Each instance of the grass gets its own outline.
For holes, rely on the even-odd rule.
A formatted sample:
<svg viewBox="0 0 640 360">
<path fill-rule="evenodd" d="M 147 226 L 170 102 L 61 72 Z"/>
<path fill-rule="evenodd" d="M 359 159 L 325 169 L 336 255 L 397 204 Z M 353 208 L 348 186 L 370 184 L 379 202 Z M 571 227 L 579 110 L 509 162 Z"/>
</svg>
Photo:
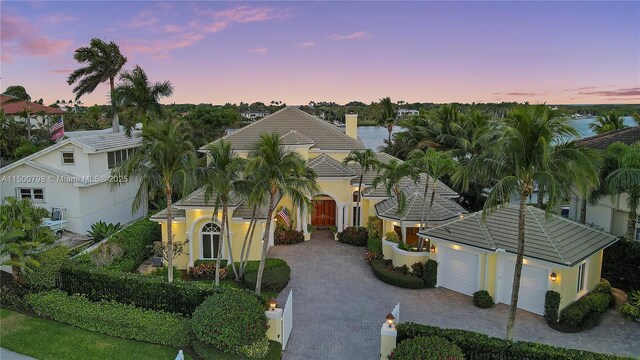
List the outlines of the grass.
<svg viewBox="0 0 640 360">
<path fill-rule="evenodd" d="M 0 309 L 0 346 L 6 349 L 43 360 L 52 359 L 78 360 L 93 359 L 111 359 L 115 360 L 142 359 L 174 359 L 179 350 L 169 347 L 113 337 L 81 329 L 54 321 L 28 316 L 4 309 Z M 185 359 L 192 359 L 186 353 Z"/>
</svg>

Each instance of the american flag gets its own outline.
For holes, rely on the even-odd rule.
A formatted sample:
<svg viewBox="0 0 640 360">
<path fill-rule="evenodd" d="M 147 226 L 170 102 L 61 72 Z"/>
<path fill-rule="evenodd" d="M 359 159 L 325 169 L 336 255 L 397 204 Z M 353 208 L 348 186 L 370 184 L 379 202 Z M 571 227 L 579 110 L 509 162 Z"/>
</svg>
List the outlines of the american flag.
<svg viewBox="0 0 640 360">
<path fill-rule="evenodd" d="M 283 208 L 277 215 L 284 221 L 287 226 L 291 226 L 290 220 L 288 215 L 288 211 L 287 208 Z"/>
<path fill-rule="evenodd" d="M 50 126 L 50 133 L 52 136 L 52 140 L 54 141 L 63 136 L 64 136 L 64 129 L 63 118 L 64 117 L 60 116 L 57 122 Z"/>
</svg>

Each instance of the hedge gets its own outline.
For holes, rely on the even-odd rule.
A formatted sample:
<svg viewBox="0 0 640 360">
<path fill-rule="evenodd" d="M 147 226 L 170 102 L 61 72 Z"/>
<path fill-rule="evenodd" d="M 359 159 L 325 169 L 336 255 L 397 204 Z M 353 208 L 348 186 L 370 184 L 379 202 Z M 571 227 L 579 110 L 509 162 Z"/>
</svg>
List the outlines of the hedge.
<svg viewBox="0 0 640 360">
<path fill-rule="evenodd" d="M 518 360 L 522 359 L 533 360 L 600 360 L 629 359 L 614 355 L 602 354 L 579 350 L 562 348 L 538 343 L 506 340 L 471 331 L 454 329 L 446 329 L 409 322 L 397 324 L 397 341 L 400 342 L 417 337 L 440 336 L 450 341 L 461 349 L 467 359 L 500 360 Z"/>
<path fill-rule="evenodd" d="M 147 310 L 115 302 L 92 302 L 80 295 L 74 295 L 70 296 L 59 290 L 44 292 L 26 295 L 27 301 L 37 315 L 61 322 L 84 329 L 118 337 L 177 347 L 190 345 L 191 340 L 191 325 L 189 319 L 176 314 Z"/>
<path fill-rule="evenodd" d="M 369 237 L 367 244 L 368 250 L 369 251 L 376 254 L 381 254 L 383 253 L 382 246 L 382 242 L 381 238 L 377 237 Z"/>
<path fill-rule="evenodd" d="M 423 279 L 426 288 L 434 288 L 437 284 L 437 276 L 438 264 L 435 260 L 429 259 L 425 264 L 424 268 Z"/>
<path fill-rule="evenodd" d="M 640 276 L 636 275 L 640 273 L 640 242 L 632 242 L 621 240 L 604 249 L 602 268 L 602 277 L 608 280 L 612 286 L 626 291 L 635 290 L 640 290 Z"/>
<path fill-rule="evenodd" d="M 274 236 L 274 245 L 288 245 L 301 243 L 305 241 L 304 234 L 302 231 L 298 231 L 294 229 L 276 229 Z"/>
<path fill-rule="evenodd" d="M 576 301 L 565 308 L 560 312 L 559 323 L 565 327 L 567 332 L 581 331 L 592 327 L 598 324 L 601 315 L 608 309 L 611 299 L 611 295 L 599 292 L 593 292 Z M 562 328 L 557 329 L 562 331 Z"/>
<path fill-rule="evenodd" d="M 69 249 L 64 246 L 58 246 L 42 252 L 38 254 L 36 258 L 40 265 L 25 273 L 24 281 L 26 285 L 35 290 L 47 290 L 55 288 L 58 272 L 68 257 Z"/>
<path fill-rule="evenodd" d="M 285 263 L 279 266 L 271 267 L 267 268 L 265 263 L 265 268 L 262 279 L 261 286 L 261 291 L 265 291 L 280 292 L 286 287 L 290 279 L 291 268 Z M 244 285 L 249 289 L 255 289 L 256 285 L 258 270 L 248 270 L 248 265 L 243 280 Z"/>
<path fill-rule="evenodd" d="M 216 348 L 198 341 L 194 341 L 192 345 L 194 352 L 203 360 L 245 360 L 246 358 L 240 355 L 225 353 Z M 280 360 L 282 356 L 282 348 L 280 343 L 275 341 L 269 341 L 269 353 L 261 360 Z"/>
<path fill-rule="evenodd" d="M 417 337 L 400 342 L 387 359 L 394 360 L 444 360 L 464 360 L 464 355 L 459 347 L 444 338 L 435 336 L 428 337 Z"/>
<path fill-rule="evenodd" d="M 493 306 L 494 305 L 494 301 L 493 299 L 487 290 L 480 290 L 473 293 L 473 303 L 476 307 L 483 308 L 489 308 Z"/>
<path fill-rule="evenodd" d="M 544 313 L 544 317 L 547 322 L 552 324 L 557 323 L 559 315 L 559 307 L 561 300 L 561 294 L 552 290 L 546 291 L 545 298 Z"/>
<path fill-rule="evenodd" d="M 407 275 L 397 272 L 388 271 L 386 268 L 385 260 L 380 259 L 371 260 L 371 267 L 376 277 L 382 281 L 388 284 L 400 287 L 407 288 L 419 289 L 424 287 L 424 282 L 421 278 L 413 276 Z"/>
<path fill-rule="evenodd" d="M 366 227 L 360 227 L 350 226 L 345 229 L 337 234 L 337 238 L 339 242 L 353 245 L 358 246 L 367 246 L 367 242 L 369 238 L 369 233 Z"/>
</svg>

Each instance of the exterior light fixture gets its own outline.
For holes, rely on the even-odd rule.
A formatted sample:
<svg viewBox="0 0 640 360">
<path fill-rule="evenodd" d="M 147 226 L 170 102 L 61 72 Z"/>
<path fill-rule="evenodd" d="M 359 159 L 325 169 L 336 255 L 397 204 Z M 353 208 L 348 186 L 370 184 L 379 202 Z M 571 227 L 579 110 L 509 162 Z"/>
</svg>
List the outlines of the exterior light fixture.
<svg viewBox="0 0 640 360">
<path fill-rule="evenodd" d="M 551 281 L 555 282 L 557 279 L 557 274 L 554 272 L 552 272 L 550 276 L 551 280 Z"/>
<path fill-rule="evenodd" d="M 436 248 L 434 244 L 433 243 L 430 247 L 430 251 L 431 253 L 435 253 L 436 252 Z"/>
<path fill-rule="evenodd" d="M 463 219 L 464 217 L 465 216 L 461 213 L 459 213 L 459 219 Z"/>
<path fill-rule="evenodd" d="M 275 298 L 271 298 L 270 300 L 269 298 L 269 307 L 270 311 L 274 311 L 277 305 L 276 299 Z"/>
<path fill-rule="evenodd" d="M 394 324 L 395 317 L 390 313 L 386 316 L 386 322 L 389 328 L 392 328 Z"/>
</svg>

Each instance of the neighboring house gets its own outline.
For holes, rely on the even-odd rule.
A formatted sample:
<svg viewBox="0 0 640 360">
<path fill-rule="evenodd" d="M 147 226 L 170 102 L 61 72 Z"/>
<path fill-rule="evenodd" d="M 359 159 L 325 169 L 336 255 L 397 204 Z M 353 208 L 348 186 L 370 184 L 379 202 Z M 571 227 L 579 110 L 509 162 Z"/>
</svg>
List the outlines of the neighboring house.
<svg viewBox="0 0 640 360">
<path fill-rule="evenodd" d="M 64 219 L 70 220 L 67 230 L 78 233 L 86 233 L 94 222 L 101 221 L 112 223 L 126 223 L 146 215 L 146 206 L 142 206 L 136 213 L 132 213 L 132 202 L 139 188 L 139 182 L 129 178 L 127 183 L 114 189 L 109 181 L 125 179 L 111 179 L 109 175 L 112 167 L 128 157 L 142 141 L 137 132 L 128 137 L 123 133 L 105 133 L 101 131 L 87 131 L 79 133 L 70 133 L 74 137 L 66 138 L 55 144 L 0 169 L 0 194 L 2 199 L 11 196 L 21 198 L 31 198 L 35 205 L 43 207 L 51 211 L 53 207 L 63 209 Z"/>
<path fill-rule="evenodd" d="M 397 111 L 397 115 L 400 119 L 400 117 L 417 116 L 419 115 L 419 110 L 405 109 L 400 109 Z"/>
<path fill-rule="evenodd" d="M 13 116 L 15 121 L 22 122 L 26 122 L 25 115 L 25 109 L 28 109 L 30 113 L 30 122 L 33 129 L 48 128 L 52 119 L 55 123 L 61 115 L 62 117 L 67 113 L 63 110 L 43 105 L 33 102 L 21 101 L 13 102 L 9 101 L 13 98 L 4 95 L 0 95 L 0 106 L 6 115 Z"/>
<path fill-rule="evenodd" d="M 587 203 L 586 214 L 586 224 L 623 237 L 626 233 L 627 220 L 630 212 L 627 201 L 628 195 L 624 193 L 613 197 L 609 196 L 604 196 L 595 206 Z M 640 140 L 640 125 L 589 137 L 580 140 L 579 143 L 585 146 L 602 151 L 606 150 L 608 146 L 615 142 L 622 142 L 629 145 Z M 581 210 L 582 202 L 586 200 L 577 192 L 574 193 L 570 200 L 569 214 L 569 218 L 575 220 L 579 220 Z M 640 241 L 640 217 L 639 215 L 636 225 L 635 239 Z"/>
<path fill-rule="evenodd" d="M 266 112 L 243 112 L 242 111 L 241 116 L 247 119 L 254 120 L 258 120 L 263 118 L 267 116 L 269 116 L 270 113 Z"/>
<path fill-rule="evenodd" d="M 404 231 L 413 243 L 417 240 L 417 223 L 415 217 L 415 204 L 411 206 L 411 216 L 404 222 L 402 230 L 392 211 L 394 200 L 389 200 L 379 207 L 375 205 L 389 198 L 384 189 L 371 187 L 376 172 L 369 172 L 364 177 L 362 201 L 357 209 L 359 168 L 354 165 L 344 166 L 341 161 L 353 150 L 365 150 L 364 146 L 357 136 L 357 114 L 346 114 L 346 127 L 340 128 L 296 108 L 288 107 L 277 112 L 224 137 L 241 157 L 245 158 L 261 134 L 276 132 L 281 135 L 283 144 L 299 153 L 317 173 L 320 193 L 313 198 L 314 209 L 301 210 L 294 206 L 289 198 L 285 196 L 279 200 L 276 209 L 287 208 L 289 215 L 294 221 L 296 229 L 303 231 L 308 239 L 308 225 L 314 228 L 326 228 L 334 226 L 340 231 L 357 224 L 364 226 L 369 216 L 376 216 L 378 209 L 385 231 Z M 214 216 L 213 201 L 205 204 L 203 190 L 199 189 L 175 204 L 176 212 L 174 222 L 175 241 L 188 243 L 188 250 L 174 261 L 179 268 L 191 267 L 197 259 L 215 259 L 220 238 L 220 212 Z M 232 248 L 234 256 L 240 253 L 252 211 L 239 197 L 235 196 L 230 203 Z M 429 220 L 436 223 L 466 212 L 453 201 L 459 195 L 439 181 L 435 210 L 436 214 Z M 250 259 L 259 259 L 267 209 L 260 209 L 258 223 L 250 252 Z M 407 193 L 422 192 L 426 175 L 416 186 L 408 180 L 403 184 Z M 151 218 L 161 223 L 166 242 L 166 213 L 162 211 Z M 394 157 L 378 152 L 377 157 L 380 162 L 387 162 Z M 229 259 L 229 252 L 224 243 L 221 258 Z M 270 245 L 273 245 L 273 225 L 269 239 Z M 422 195 L 410 195 L 416 198 Z"/>
<path fill-rule="evenodd" d="M 586 226 L 557 215 L 552 215 L 548 218 L 543 210 L 527 206 L 525 220 L 525 250 L 519 295 L 518 308 L 542 315 L 544 311 L 545 293 L 551 289 L 561 294 L 560 310 L 564 308 L 594 288 L 600 282 L 603 249 L 618 240 L 615 236 Z M 438 262 L 438 285 L 471 296 L 476 290 L 486 289 L 498 303 L 510 304 L 517 247 L 518 206 L 509 205 L 488 215 L 484 222 L 480 211 L 419 233 L 421 237 L 427 238 L 432 246 L 430 257 Z"/>
</svg>

